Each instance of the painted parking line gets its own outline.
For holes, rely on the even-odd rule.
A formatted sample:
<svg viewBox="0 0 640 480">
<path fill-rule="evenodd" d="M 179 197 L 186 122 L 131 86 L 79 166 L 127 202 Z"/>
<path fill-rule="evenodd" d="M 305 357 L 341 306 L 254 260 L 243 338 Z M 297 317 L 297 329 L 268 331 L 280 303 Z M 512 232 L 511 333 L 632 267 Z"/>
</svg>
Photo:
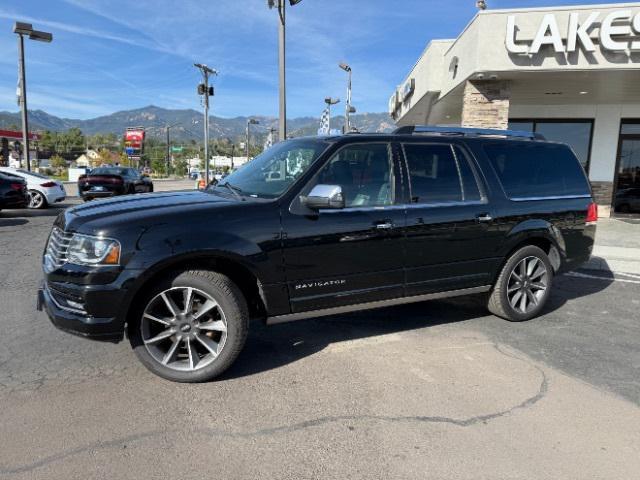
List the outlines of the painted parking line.
<svg viewBox="0 0 640 480">
<path fill-rule="evenodd" d="M 614 272 L 615 276 L 611 277 L 600 276 L 588 274 L 577 272 L 570 272 L 563 275 L 575 277 L 595 279 L 599 280 L 608 281 L 616 281 L 620 282 L 636 284 L 640 284 L 640 276 L 629 274 L 625 274 Z M 628 275 L 635 279 L 620 278 L 616 275 Z"/>
</svg>

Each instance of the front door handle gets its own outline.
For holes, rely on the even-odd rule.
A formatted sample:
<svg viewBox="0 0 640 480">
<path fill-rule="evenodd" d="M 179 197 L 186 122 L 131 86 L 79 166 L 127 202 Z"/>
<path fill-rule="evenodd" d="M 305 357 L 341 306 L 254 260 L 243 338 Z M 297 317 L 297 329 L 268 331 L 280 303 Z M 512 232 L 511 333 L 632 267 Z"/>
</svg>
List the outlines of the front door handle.
<svg viewBox="0 0 640 480">
<path fill-rule="evenodd" d="M 493 219 L 490 214 L 484 213 L 483 214 L 479 214 L 476 218 L 477 218 L 478 222 L 489 222 L 493 220 Z"/>
<path fill-rule="evenodd" d="M 384 230 L 392 229 L 394 226 L 392 222 L 383 222 L 379 223 L 376 223 L 375 225 L 377 229 Z"/>
</svg>

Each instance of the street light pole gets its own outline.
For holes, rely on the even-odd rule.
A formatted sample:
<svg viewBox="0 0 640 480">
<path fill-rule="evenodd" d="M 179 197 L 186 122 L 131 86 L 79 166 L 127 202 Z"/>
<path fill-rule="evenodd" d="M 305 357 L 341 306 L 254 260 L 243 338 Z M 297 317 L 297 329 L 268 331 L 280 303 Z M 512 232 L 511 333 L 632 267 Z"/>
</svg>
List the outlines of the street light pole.
<svg viewBox="0 0 640 480">
<path fill-rule="evenodd" d="M 352 84 L 351 79 L 352 71 L 351 67 L 347 64 L 343 62 L 339 64 L 339 67 L 348 73 L 348 81 L 347 96 L 345 110 L 345 120 L 344 133 L 348 133 L 351 131 L 350 122 L 350 113 L 352 112 L 351 103 L 351 86 Z"/>
<path fill-rule="evenodd" d="M 203 84 L 203 88 L 198 90 L 200 94 L 204 95 L 204 144 L 205 166 L 205 185 L 209 185 L 209 105 L 209 96 L 213 94 L 209 86 L 209 74 L 217 75 L 217 71 L 203 64 L 196 63 L 195 65 L 202 73 L 204 82 Z"/>
<path fill-rule="evenodd" d="M 170 128 L 171 128 L 180 124 L 179 123 L 175 123 L 175 124 L 165 126 L 166 132 L 166 141 L 167 145 L 166 150 L 166 168 L 167 176 L 169 176 L 170 167 L 171 161 L 170 138 Z"/>
<path fill-rule="evenodd" d="M 18 34 L 19 69 L 20 73 L 20 100 L 23 140 L 23 158 L 26 159 L 27 166 L 27 170 L 30 171 L 29 145 L 28 124 L 28 117 L 26 87 L 25 61 L 24 58 L 24 39 L 22 34 Z M 20 161 L 20 165 L 22 168 L 22 158 Z"/>
<path fill-rule="evenodd" d="M 170 162 L 170 138 L 169 131 L 170 127 L 166 125 L 166 140 L 167 144 L 166 151 L 166 169 L 167 177 L 169 176 Z"/>
<path fill-rule="evenodd" d="M 340 102 L 339 98 L 326 97 L 324 101 L 327 105 L 328 119 L 328 128 L 329 132 L 326 133 L 330 133 L 331 129 L 330 130 L 331 114 L 331 106 L 336 104 Z"/>
<path fill-rule="evenodd" d="M 24 35 L 28 35 L 30 39 L 50 43 L 52 40 L 52 34 L 47 32 L 33 30 L 33 25 L 21 22 L 15 22 L 13 30 L 18 36 L 19 73 L 20 83 L 20 100 L 23 137 L 23 148 L 24 152 L 23 156 L 26 160 L 28 172 L 31 168 L 29 154 L 28 114 L 27 105 L 26 80 L 24 50 Z"/>
<path fill-rule="evenodd" d="M 278 48 L 279 68 L 279 139 L 284 140 L 287 138 L 286 133 L 286 61 L 285 48 L 286 38 L 285 29 L 286 25 L 285 18 L 286 13 L 285 10 L 286 0 L 266 0 L 270 9 L 277 6 L 279 21 L 279 44 Z M 290 5 L 293 6 L 301 2 L 303 0 L 289 0 Z"/>
<path fill-rule="evenodd" d="M 286 39 L 285 32 L 285 0 L 278 0 L 279 21 L 279 104 L 279 137 L 282 139 L 286 139 L 286 68 L 285 64 L 286 60 L 285 43 Z"/>
</svg>

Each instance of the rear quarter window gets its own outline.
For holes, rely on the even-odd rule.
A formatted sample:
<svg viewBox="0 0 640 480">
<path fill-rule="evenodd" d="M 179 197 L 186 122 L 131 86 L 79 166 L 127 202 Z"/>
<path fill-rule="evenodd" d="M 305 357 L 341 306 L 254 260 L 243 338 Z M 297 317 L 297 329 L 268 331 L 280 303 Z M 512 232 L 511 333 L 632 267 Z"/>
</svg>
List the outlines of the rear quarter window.
<svg viewBox="0 0 640 480">
<path fill-rule="evenodd" d="M 590 195 L 590 189 L 583 168 L 569 147 L 565 145 L 536 142 L 503 142 L 485 144 L 483 148 L 497 174 L 507 196 L 511 199 L 540 197 Z"/>
</svg>

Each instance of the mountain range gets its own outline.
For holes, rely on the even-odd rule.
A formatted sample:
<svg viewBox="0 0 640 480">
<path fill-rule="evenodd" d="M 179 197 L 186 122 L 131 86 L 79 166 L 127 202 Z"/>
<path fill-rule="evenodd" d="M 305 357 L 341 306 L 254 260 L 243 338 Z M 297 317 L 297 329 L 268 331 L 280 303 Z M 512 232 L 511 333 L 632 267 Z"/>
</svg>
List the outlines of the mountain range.
<svg viewBox="0 0 640 480">
<path fill-rule="evenodd" d="M 167 109 L 151 105 L 143 108 L 116 112 L 112 114 L 84 120 L 57 117 L 41 110 L 29 111 L 29 130 L 34 131 L 43 130 L 64 131 L 74 127 L 78 128 L 86 135 L 114 133 L 121 136 L 127 127 L 143 126 L 150 137 L 164 138 L 166 125 L 171 125 L 171 135 L 173 139 L 189 140 L 187 139 L 203 140 L 203 114 L 193 109 Z M 210 116 L 210 138 L 229 138 L 233 140 L 244 137 L 248 118 L 252 118 L 258 121 L 259 125 L 252 125 L 252 134 L 262 138 L 270 128 L 276 128 L 278 123 L 277 117 L 259 116 L 226 118 Z M 351 116 L 351 123 L 363 132 L 389 132 L 396 126 L 386 113 L 365 113 Z M 305 135 L 315 135 L 319 126 L 319 118 L 309 117 L 287 119 L 288 133 L 298 136 Z M 0 128 L 6 128 L 12 125 L 21 125 L 20 113 L 3 111 L 0 114 Z M 331 128 L 341 128 L 344 124 L 344 116 L 336 116 L 331 119 Z"/>
</svg>

